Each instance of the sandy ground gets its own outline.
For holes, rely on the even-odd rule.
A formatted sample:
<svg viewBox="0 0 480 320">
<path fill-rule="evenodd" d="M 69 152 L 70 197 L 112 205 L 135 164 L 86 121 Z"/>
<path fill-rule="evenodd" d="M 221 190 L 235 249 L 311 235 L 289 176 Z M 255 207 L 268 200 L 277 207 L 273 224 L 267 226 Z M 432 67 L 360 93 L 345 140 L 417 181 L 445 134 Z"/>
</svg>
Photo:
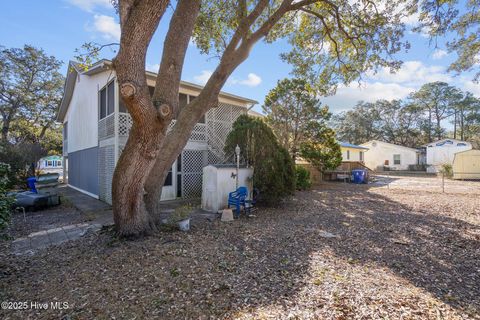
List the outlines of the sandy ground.
<svg viewBox="0 0 480 320">
<path fill-rule="evenodd" d="M 206 319 L 210 318 L 251 319 L 480 319 L 480 199 L 468 194 L 444 194 L 332 183 L 301 193 L 276 208 L 260 209 L 255 218 L 245 218 L 229 223 L 217 221 L 200 224 L 188 233 L 162 232 L 156 236 L 136 241 L 123 241 L 115 238 L 110 230 L 46 250 L 33 256 L 16 256 L 9 254 L 4 242 L 0 259 L 0 301 L 28 302 L 28 311 L 0 310 L 0 319 Z M 35 302 L 68 302 L 68 310 L 55 310 L 50 307 L 46 310 L 32 309 L 30 303 Z"/>
</svg>

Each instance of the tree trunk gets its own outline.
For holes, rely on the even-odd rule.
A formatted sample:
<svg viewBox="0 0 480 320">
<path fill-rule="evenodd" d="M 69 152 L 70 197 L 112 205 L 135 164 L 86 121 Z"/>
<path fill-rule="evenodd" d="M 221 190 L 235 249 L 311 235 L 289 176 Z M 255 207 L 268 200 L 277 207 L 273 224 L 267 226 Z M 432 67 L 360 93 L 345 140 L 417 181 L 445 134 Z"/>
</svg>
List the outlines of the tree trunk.
<svg viewBox="0 0 480 320">
<path fill-rule="evenodd" d="M 147 212 L 143 198 L 144 194 L 144 184 L 147 178 L 148 173 L 155 163 L 155 156 L 163 139 L 162 135 L 155 134 L 155 128 L 160 129 L 157 125 L 151 124 L 140 127 L 134 124 L 132 128 L 126 145 L 116 166 L 113 178 L 112 193 L 114 220 L 119 236 L 139 236 L 148 234 L 155 230 L 155 219 Z"/>
</svg>

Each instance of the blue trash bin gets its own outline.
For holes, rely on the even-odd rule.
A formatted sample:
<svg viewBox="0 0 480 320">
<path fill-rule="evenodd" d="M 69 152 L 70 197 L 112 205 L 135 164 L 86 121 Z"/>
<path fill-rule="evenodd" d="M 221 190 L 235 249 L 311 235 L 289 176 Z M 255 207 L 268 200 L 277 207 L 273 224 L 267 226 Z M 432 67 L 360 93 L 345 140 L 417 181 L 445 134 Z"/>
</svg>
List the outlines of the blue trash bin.
<svg viewBox="0 0 480 320">
<path fill-rule="evenodd" d="M 27 179 L 27 183 L 28 187 L 31 192 L 37 193 L 37 191 L 35 187 L 36 177 L 28 177 Z"/>
<path fill-rule="evenodd" d="M 352 170 L 352 182 L 356 184 L 362 184 L 367 183 L 367 174 L 368 176 L 367 170 L 359 169 L 354 169 L 356 170 Z"/>
</svg>

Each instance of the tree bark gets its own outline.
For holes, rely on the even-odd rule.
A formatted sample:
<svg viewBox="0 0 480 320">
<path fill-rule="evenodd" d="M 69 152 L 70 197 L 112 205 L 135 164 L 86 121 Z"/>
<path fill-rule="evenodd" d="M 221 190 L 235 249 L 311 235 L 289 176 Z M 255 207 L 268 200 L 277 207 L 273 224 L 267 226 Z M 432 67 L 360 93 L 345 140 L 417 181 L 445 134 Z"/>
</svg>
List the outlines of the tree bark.
<svg viewBox="0 0 480 320">
<path fill-rule="evenodd" d="M 120 1 L 119 5 L 122 32 L 119 51 L 113 62 L 115 68 L 120 89 L 120 95 L 132 117 L 133 123 L 127 143 L 118 161 L 114 172 L 112 184 L 112 197 L 114 220 L 117 232 L 121 236 L 133 237 L 147 234 L 155 229 L 155 221 L 147 212 L 143 198 L 145 182 L 158 154 L 168 126 L 169 121 L 160 117 L 150 97 L 146 80 L 145 69 L 146 53 L 148 46 L 169 1 L 143 0 L 136 1 Z"/>
</svg>

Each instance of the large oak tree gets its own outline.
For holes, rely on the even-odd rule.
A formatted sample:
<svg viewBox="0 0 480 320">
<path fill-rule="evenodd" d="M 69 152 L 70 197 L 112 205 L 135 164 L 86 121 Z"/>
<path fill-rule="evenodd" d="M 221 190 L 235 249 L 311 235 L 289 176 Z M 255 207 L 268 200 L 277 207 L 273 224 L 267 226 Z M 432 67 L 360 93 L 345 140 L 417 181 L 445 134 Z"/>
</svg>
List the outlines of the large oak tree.
<svg viewBox="0 0 480 320">
<path fill-rule="evenodd" d="M 228 0 L 218 1 L 180 0 L 171 3 L 167 0 L 120 0 L 116 3 L 120 18 L 121 34 L 119 51 L 113 62 L 120 88 L 120 94 L 133 120 L 133 124 L 127 144 L 120 157 L 114 174 L 112 193 L 115 224 L 120 235 L 139 235 L 150 232 L 155 226 L 152 216 L 157 210 L 163 182 L 169 169 L 187 142 L 192 128 L 208 110 L 217 106 L 219 92 L 233 71 L 248 58 L 254 46 L 260 41 L 272 42 L 280 38 L 287 38 L 291 45 L 291 51 L 285 53 L 284 58 L 295 65 L 294 72 L 306 76 L 317 90 L 328 92 L 338 83 L 347 83 L 358 78 L 367 70 L 378 66 L 396 68 L 399 64 L 391 56 L 404 47 L 400 40 L 405 29 L 400 20 L 409 11 L 398 8 L 410 8 L 406 0 L 381 1 L 369 0 L 354 1 L 342 0 Z M 179 110 L 178 95 L 179 83 L 188 43 L 191 37 L 203 53 L 218 56 L 218 65 L 197 98 Z M 174 6 L 164 44 L 154 93 L 150 98 L 145 75 L 145 68 L 147 48 L 165 12 L 170 4 Z M 176 114 L 176 123 L 167 135 L 167 127 Z"/>
</svg>

